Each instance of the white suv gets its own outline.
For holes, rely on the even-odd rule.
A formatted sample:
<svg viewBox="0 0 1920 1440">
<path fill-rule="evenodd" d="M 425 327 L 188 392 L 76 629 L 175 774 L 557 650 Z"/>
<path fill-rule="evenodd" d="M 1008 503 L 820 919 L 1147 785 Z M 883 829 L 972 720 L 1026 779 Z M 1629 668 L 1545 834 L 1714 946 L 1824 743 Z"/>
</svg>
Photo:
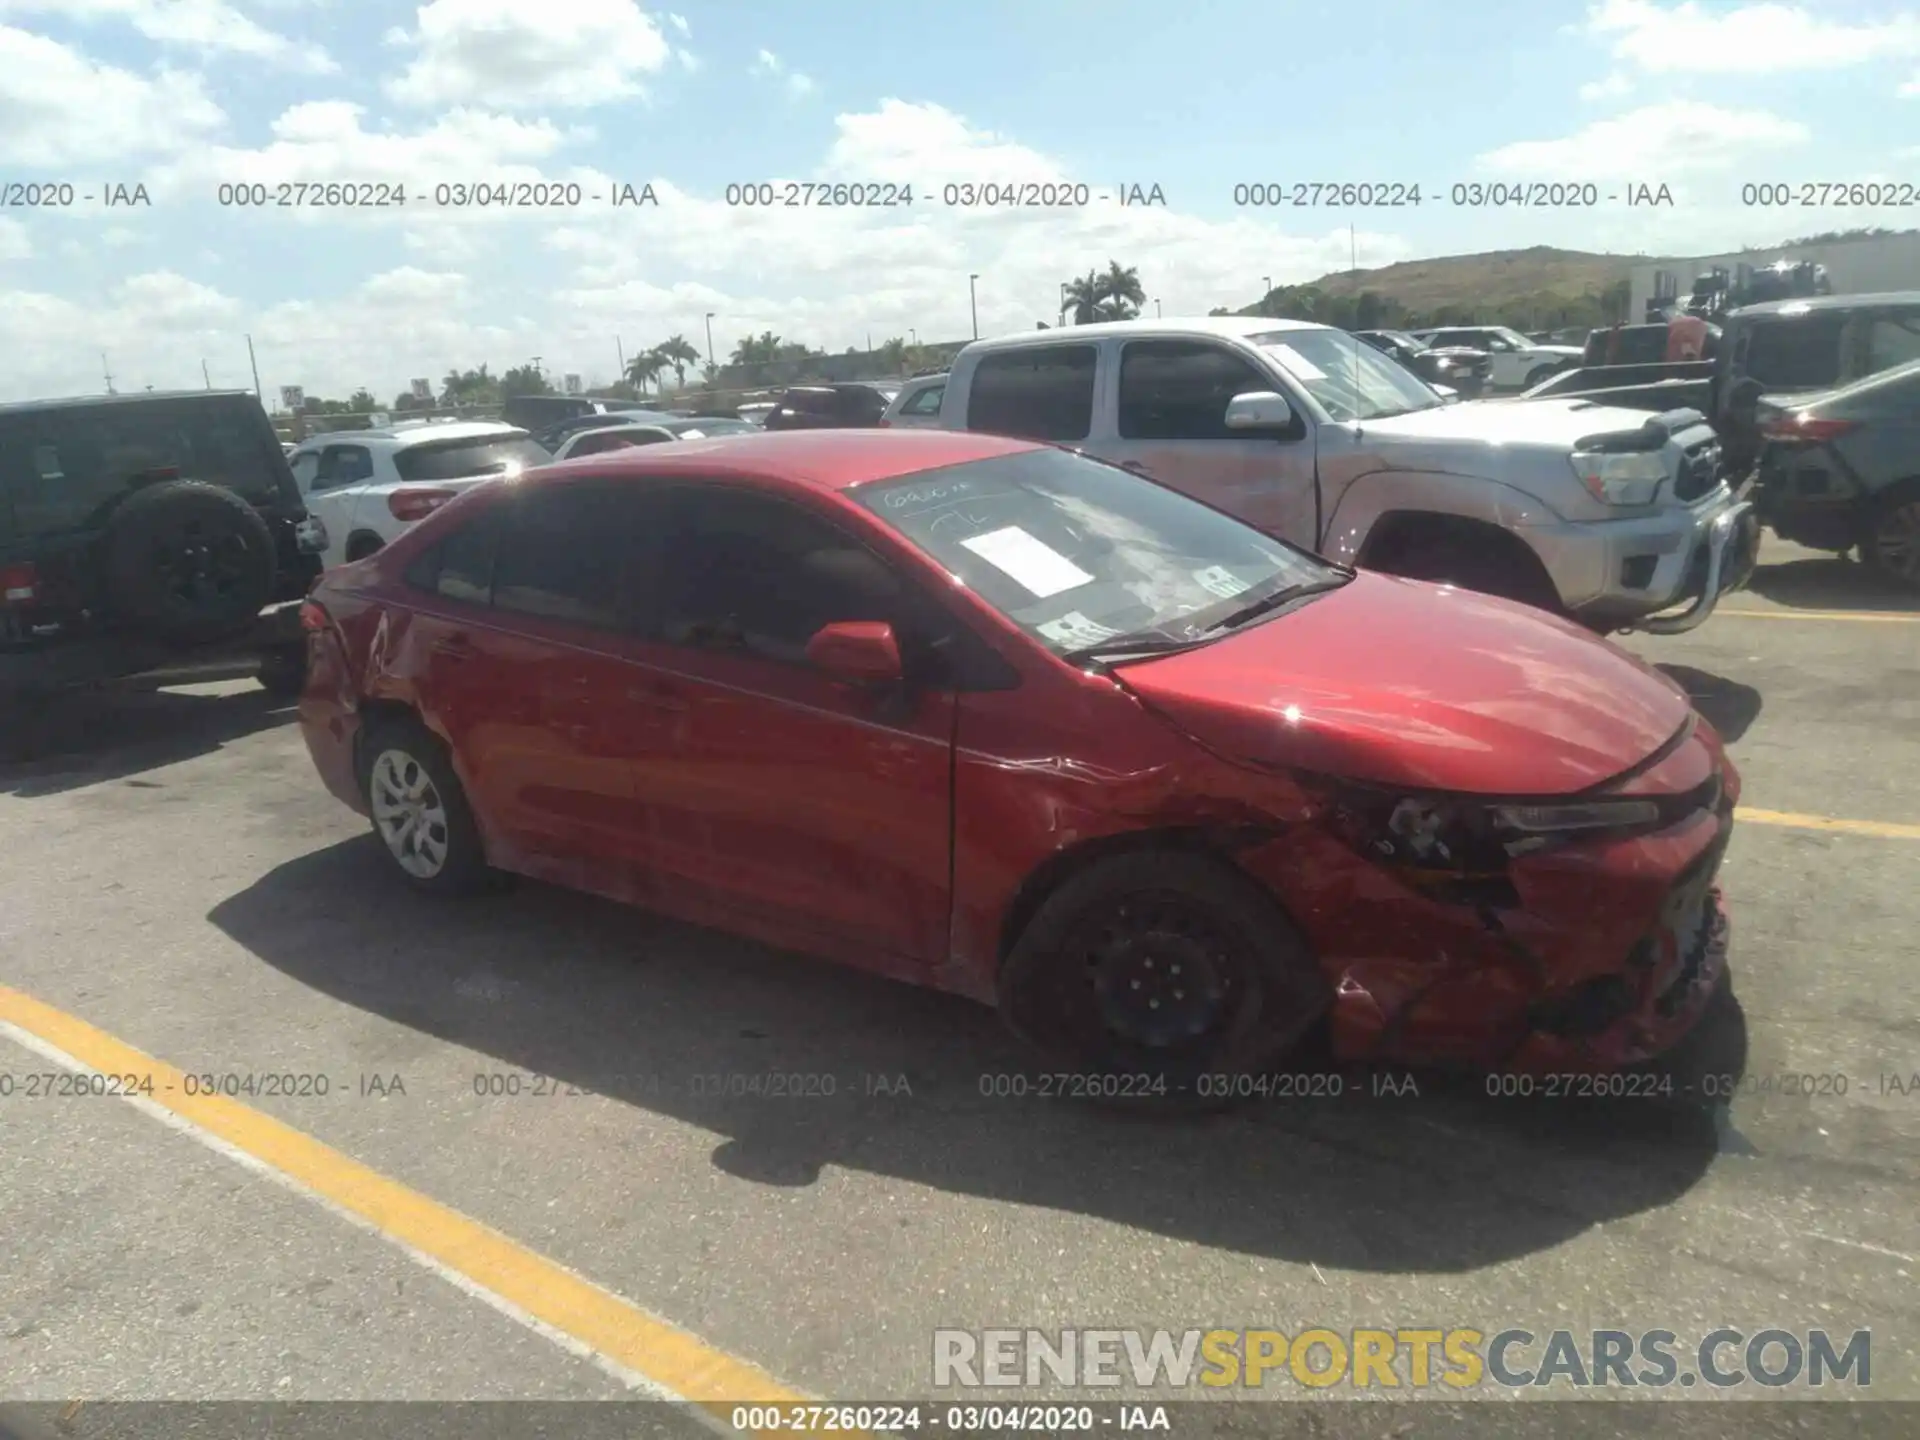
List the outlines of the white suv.
<svg viewBox="0 0 1920 1440">
<path fill-rule="evenodd" d="M 942 402 L 948 375 L 942 374 L 918 377 L 905 381 L 879 422 L 883 428 L 939 428 Z"/>
<path fill-rule="evenodd" d="M 328 568 L 373 554 L 419 519 L 466 487 L 488 478 L 551 462 L 552 456 L 522 429 L 499 422 L 428 421 L 400 422 L 384 428 L 327 433 L 308 438 L 297 446 L 288 459 L 311 516 L 321 531 L 323 562 Z"/>
</svg>

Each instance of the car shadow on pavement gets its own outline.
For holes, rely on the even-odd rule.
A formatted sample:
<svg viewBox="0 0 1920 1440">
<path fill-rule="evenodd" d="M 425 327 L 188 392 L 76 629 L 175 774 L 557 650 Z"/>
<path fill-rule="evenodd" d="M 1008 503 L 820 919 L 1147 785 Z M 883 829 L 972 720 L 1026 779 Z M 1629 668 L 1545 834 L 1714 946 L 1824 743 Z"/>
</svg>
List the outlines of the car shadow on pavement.
<svg viewBox="0 0 1920 1440">
<path fill-rule="evenodd" d="M 1655 667 L 1687 692 L 1695 709 L 1708 720 L 1724 741 L 1731 744 L 1742 738 L 1760 713 L 1763 703 L 1761 692 L 1755 688 L 1691 666 L 1660 662 Z"/>
<path fill-rule="evenodd" d="M 1875 573 L 1865 565 L 1835 556 L 1819 556 L 1757 566 L 1745 587 L 1762 598 L 1793 608 L 1920 613 L 1920 591 L 1908 589 Z"/>
<path fill-rule="evenodd" d="M 1242 1254 L 1372 1271 L 1462 1271 L 1541 1250 L 1615 1218 L 1668 1205 L 1701 1178 L 1719 1143 L 1712 1115 L 1694 1107 L 1643 1099 L 1585 1102 L 1491 1099 L 1482 1080 L 1438 1084 L 1400 1072 L 1339 1072 L 1339 1099 L 1256 1101 L 1230 1113 L 1180 1117 L 1125 1114 L 1034 1094 L 1040 1084 L 988 1008 L 531 882 L 469 902 L 442 902 L 401 889 L 370 837 L 334 845 L 283 864 L 217 906 L 208 919 L 267 964 L 329 997 L 496 1060 L 500 1069 L 534 1072 L 727 1137 L 712 1154 L 716 1167 L 763 1185 L 809 1186 L 826 1166 L 847 1167 L 960 1194 L 1086 1215 Z M 747 1077 L 785 1077 L 788 1089 L 832 1090 L 832 1097 L 778 1098 L 749 1091 Z"/>
<path fill-rule="evenodd" d="M 294 703 L 250 686 L 244 690 L 210 695 L 170 689 L 80 691 L 0 705 L 0 793 L 29 798 L 53 795 L 109 780 L 121 779 L 207 753 L 250 734 L 293 721 Z"/>
</svg>

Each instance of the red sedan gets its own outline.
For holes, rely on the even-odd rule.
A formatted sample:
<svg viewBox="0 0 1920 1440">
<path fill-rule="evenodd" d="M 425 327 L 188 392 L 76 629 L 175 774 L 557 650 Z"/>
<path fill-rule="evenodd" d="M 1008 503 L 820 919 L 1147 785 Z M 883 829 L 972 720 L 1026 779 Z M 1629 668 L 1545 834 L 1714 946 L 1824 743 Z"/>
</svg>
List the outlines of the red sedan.
<svg viewBox="0 0 1920 1440">
<path fill-rule="evenodd" d="M 1655 1056 L 1689 1031 L 1724 978 L 1727 925 L 1715 881 L 1740 783 L 1715 734 L 1674 683 L 1585 631 L 1499 599 L 1335 566 L 1134 474 L 1046 445 L 936 431 L 829 431 L 718 438 L 595 456 L 475 487 L 370 559 L 329 572 L 308 603 L 309 681 L 300 709 L 305 739 L 327 788 L 370 819 L 400 878 L 427 891 L 469 891 L 502 870 L 560 883 L 988 1002 L 1057 1069 L 1102 1077 L 1103 1094 L 1176 1094 L 1272 1067 L 1323 1021 L 1341 1058 L 1527 1070 L 1607 1070 Z"/>
</svg>

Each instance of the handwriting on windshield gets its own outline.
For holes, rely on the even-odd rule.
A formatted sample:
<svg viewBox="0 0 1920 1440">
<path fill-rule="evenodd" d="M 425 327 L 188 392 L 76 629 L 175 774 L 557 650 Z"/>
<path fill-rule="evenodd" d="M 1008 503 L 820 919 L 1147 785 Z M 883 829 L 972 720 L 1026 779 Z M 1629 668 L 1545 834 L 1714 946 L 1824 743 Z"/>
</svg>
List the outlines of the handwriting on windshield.
<svg viewBox="0 0 1920 1440">
<path fill-rule="evenodd" d="M 916 486 L 890 492 L 882 499 L 886 508 L 894 511 L 919 507 L 968 495 L 974 491 L 974 482 L 963 480 Z"/>
</svg>

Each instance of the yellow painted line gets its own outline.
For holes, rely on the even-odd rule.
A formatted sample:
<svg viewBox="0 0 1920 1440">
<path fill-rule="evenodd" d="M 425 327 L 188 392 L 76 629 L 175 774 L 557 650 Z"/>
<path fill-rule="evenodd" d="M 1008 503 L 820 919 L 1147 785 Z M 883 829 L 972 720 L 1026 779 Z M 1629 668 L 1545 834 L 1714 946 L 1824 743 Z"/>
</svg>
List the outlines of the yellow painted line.
<svg viewBox="0 0 1920 1440">
<path fill-rule="evenodd" d="M 1866 611 L 1769 610 L 1722 607 L 1713 612 L 1714 616 L 1735 616 L 1743 618 L 1844 621 L 1875 623 L 1920 623 L 1920 614 Z"/>
<path fill-rule="evenodd" d="M 433 1261 L 444 1271 L 515 1309 L 582 1348 L 654 1389 L 693 1403 L 710 1423 L 726 1429 L 734 1403 L 789 1404 L 808 1400 L 748 1362 L 732 1357 L 486 1226 L 229 1097 L 187 1093 L 184 1073 L 31 996 L 0 985 L 0 1020 L 104 1076 L 150 1078 L 153 1088 L 139 1097 L 361 1221 L 384 1237 Z"/>
<path fill-rule="evenodd" d="M 1815 831 L 1858 834 L 1882 838 L 1920 840 L 1920 825 L 1830 817 L 1810 814 L 1754 809 L 1741 805 L 1736 811 L 1736 821 Z"/>
</svg>

